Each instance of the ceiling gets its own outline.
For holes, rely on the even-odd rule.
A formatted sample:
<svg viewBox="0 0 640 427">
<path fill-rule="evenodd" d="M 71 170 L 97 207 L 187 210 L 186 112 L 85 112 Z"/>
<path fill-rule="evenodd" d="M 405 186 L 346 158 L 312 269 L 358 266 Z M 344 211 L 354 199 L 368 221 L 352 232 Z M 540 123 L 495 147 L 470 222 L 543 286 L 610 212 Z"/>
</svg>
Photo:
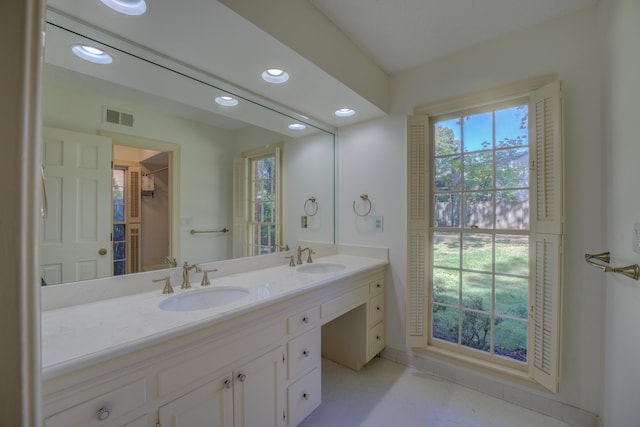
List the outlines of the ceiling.
<svg viewBox="0 0 640 427">
<path fill-rule="evenodd" d="M 429 61 L 495 38 L 507 35 L 514 32 L 595 4 L 598 0 L 347 0 L 309 0 L 385 71 L 391 74 L 423 64 Z"/>
<path fill-rule="evenodd" d="M 597 0 L 283 0 L 148 0 L 149 8 L 146 14 L 136 17 L 123 16 L 107 8 L 98 0 L 48 0 L 48 6 L 57 11 L 195 68 L 272 102 L 336 128 L 388 114 L 389 75 L 480 43 L 595 4 Z M 292 78 L 283 85 L 273 85 L 263 82 L 259 75 L 268 67 L 286 68 Z M 357 114 L 350 118 L 335 118 L 333 111 L 346 106 L 356 109 Z M 281 6 L 277 17 L 278 22 L 269 26 L 274 17 L 254 11 Z M 371 81 L 366 90 L 358 85 L 374 75 L 383 77 Z M 367 60 L 349 61 L 360 56 Z M 246 14 L 238 7 L 244 3 Z"/>
</svg>

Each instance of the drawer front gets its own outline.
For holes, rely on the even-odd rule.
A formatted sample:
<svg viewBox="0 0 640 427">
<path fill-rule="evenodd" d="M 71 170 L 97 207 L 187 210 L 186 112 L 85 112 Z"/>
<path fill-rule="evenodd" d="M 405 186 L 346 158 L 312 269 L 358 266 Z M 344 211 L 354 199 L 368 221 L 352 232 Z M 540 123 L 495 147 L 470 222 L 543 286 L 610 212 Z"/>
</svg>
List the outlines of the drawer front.
<svg viewBox="0 0 640 427">
<path fill-rule="evenodd" d="M 180 360 L 173 365 L 159 371 L 157 376 L 159 396 L 164 396 L 170 393 L 188 386 L 205 378 L 206 376 L 216 374 L 220 368 L 254 352 L 272 346 L 282 338 L 282 323 L 276 323 L 267 326 L 256 333 L 248 334 L 244 336 L 221 341 L 214 346 L 194 357 Z"/>
<path fill-rule="evenodd" d="M 369 325 L 374 326 L 385 318 L 385 294 L 383 293 L 372 298 L 369 303 Z"/>
<path fill-rule="evenodd" d="M 320 368 L 315 369 L 293 384 L 287 390 L 287 394 L 289 417 L 289 426 L 296 426 L 314 410 L 321 404 L 321 377 Z"/>
<path fill-rule="evenodd" d="M 288 380 L 294 380 L 312 369 L 320 366 L 321 360 L 321 339 L 320 328 L 314 328 L 314 329 L 299 336 L 289 341 L 287 346 L 288 376 Z"/>
<path fill-rule="evenodd" d="M 311 328 L 314 324 L 319 318 L 319 306 L 314 306 L 292 316 L 287 319 L 287 331 L 288 335 L 295 335 L 307 329 Z"/>
<path fill-rule="evenodd" d="M 325 321 L 339 316 L 367 301 L 369 294 L 369 290 L 367 286 L 363 286 L 353 291 L 352 291 L 321 304 L 321 316 L 324 322 Z"/>
<path fill-rule="evenodd" d="M 385 282 L 384 275 L 379 275 L 374 279 L 369 282 L 369 288 L 370 296 L 374 296 L 379 294 L 384 293 L 385 287 Z"/>
<path fill-rule="evenodd" d="M 385 346 L 385 324 L 386 323 L 382 322 L 372 328 L 369 332 L 369 353 L 367 359 L 370 359 L 381 351 L 382 351 Z"/>
<path fill-rule="evenodd" d="M 148 427 L 149 425 L 149 419 L 148 415 L 145 415 L 141 417 L 124 425 L 123 427 Z"/>
<path fill-rule="evenodd" d="M 112 420 L 114 420 L 144 405 L 147 401 L 146 378 L 142 378 L 134 382 L 111 391 L 95 398 L 86 401 L 46 419 L 44 423 L 44 427 L 73 427 L 106 425 Z"/>
</svg>

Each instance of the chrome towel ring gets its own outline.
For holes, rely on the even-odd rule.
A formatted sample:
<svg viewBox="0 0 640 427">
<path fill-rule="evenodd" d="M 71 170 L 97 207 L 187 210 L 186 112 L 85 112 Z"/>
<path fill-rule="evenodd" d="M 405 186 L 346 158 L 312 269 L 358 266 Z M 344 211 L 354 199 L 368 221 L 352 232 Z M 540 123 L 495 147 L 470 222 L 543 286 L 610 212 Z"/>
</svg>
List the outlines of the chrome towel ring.
<svg viewBox="0 0 640 427">
<path fill-rule="evenodd" d="M 312 196 L 305 201 L 304 205 L 304 209 L 305 213 L 309 216 L 315 216 L 318 211 L 318 206 L 317 199 L 313 196 Z"/>
<path fill-rule="evenodd" d="M 357 209 L 356 208 L 356 202 L 354 199 L 353 204 L 353 209 L 355 214 L 362 217 L 367 216 L 371 212 L 372 206 L 371 201 L 368 196 L 367 194 L 362 194 L 360 197 L 362 200 L 365 206 L 365 208 L 368 203 L 368 208 L 365 213 L 359 213 Z"/>
</svg>

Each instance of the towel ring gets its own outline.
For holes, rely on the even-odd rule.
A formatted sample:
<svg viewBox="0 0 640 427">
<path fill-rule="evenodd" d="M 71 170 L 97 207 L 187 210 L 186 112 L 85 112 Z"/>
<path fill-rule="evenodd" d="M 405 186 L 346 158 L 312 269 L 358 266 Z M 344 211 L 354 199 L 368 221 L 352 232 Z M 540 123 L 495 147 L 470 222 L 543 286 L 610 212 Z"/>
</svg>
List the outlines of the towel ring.
<svg viewBox="0 0 640 427">
<path fill-rule="evenodd" d="M 367 216 L 371 212 L 372 206 L 371 201 L 368 196 L 367 194 L 363 194 L 359 197 L 362 199 L 364 203 L 368 203 L 368 208 L 366 212 L 362 214 L 357 211 L 356 206 L 356 202 L 354 199 L 353 204 L 353 210 L 355 214 L 361 217 Z"/>
<path fill-rule="evenodd" d="M 315 216 L 318 211 L 318 206 L 317 199 L 313 196 L 311 197 L 305 201 L 304 205 L 304 209 L 305 213 L 309 216 Z"/>
</svg>

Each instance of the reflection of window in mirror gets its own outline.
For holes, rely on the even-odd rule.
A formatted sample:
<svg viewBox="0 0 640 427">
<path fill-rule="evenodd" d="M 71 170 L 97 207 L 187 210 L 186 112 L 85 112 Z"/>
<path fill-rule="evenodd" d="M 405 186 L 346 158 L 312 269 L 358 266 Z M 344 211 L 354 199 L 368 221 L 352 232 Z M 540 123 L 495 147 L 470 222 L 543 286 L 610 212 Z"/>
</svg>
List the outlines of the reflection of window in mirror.
<svg viewBox="0 0 640 427">
<path fill-rule="evenodd" d="M 140 186 L 140 167 L 135 167 L 115 164 L 112 172 L 113 180 L 112 200 L 113 204 L 112 231 L 113 259 L 113 275 L 119 275 L 137 272 L 141 271 L 140 260 L 140 241 L 141 223 L 139 190 Z"/>
<path fill-rule="evenodd" d="M 278 245 L 282 245 L 281 206 L 281 187 L 282 165 L 281 158 L 282 152 L 280 144 L 257 149 L 242 153 L 242 157 L 234 162 L 234 257 L 268 254 L 278 250 Z"/>
</svg>

